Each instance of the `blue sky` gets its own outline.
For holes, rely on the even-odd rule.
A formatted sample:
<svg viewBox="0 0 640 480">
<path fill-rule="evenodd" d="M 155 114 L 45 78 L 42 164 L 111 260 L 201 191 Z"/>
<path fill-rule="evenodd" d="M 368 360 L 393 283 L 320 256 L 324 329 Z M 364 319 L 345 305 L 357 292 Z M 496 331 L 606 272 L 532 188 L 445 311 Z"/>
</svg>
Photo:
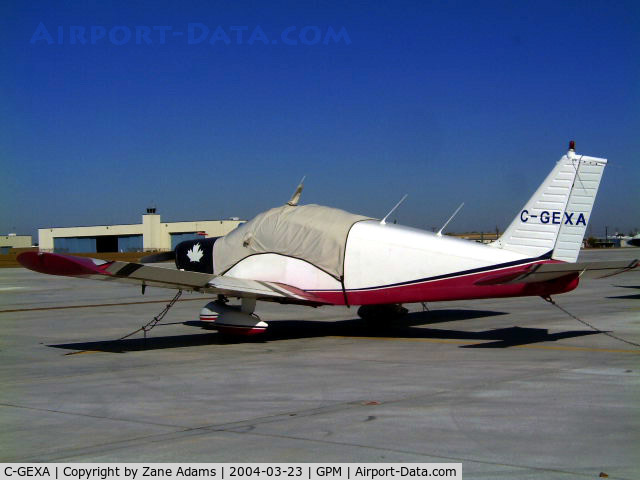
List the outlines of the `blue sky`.
<svg viewBox="0 0 640 480">
<path fill-rule="evenodd" d="M 0 232 L 31 234 L 43 227 L 139 222 L 143 210 L 153 203 L 166 221 L 247 217 L 287 201 L 302 175 L 307 177 L 302 203 L 319 203 L 381 218 L 405 192 L 410 195 L 394 216 L 401 223 L 424 228 L 439 227 L 463 200 L 467 204 L 450 225 L 451 231 L 504 229 L 566 150 L 569 139 L 576 139 L 578 152 L 610 159 L 591 220 L 592 233 L 640 228 L 640 2 L 351 2 L 119 2 L 8 2 L 0 6 L 3 23 L 0 33 L 0 161 L 2 166 Z M 85 44 L 70 39 L 71 27 L 85 28 Z M 151 45 L 135 39 L 136 27 L 149 29 Z M 347 33 L 336 41 L 323 42 L 329 28 Z M 36 34 L 41 23 L 52 38 Z M 169 27 L 163 45 L 159 28 Z M 238 27 L 246 28 L 238 42 Z M 91 44 L 91 27 L 98 29 Z"/>
</svg>

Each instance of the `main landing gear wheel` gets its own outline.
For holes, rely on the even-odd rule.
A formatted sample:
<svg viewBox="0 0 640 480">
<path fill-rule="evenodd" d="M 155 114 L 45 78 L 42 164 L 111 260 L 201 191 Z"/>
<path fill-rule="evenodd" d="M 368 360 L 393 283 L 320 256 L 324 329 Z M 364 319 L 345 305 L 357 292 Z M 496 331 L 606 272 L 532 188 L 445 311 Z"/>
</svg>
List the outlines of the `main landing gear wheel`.
<svg viewBox="0 0 640 480">
<path fill-rule="evenodd" d="M 382 305 L 363 305 L 358 309 L 357 314 L 370 326 L 379 328 L 380 327 L 387 326 L 392 322 L 402 317 L 408 313 L 408 310 L 400 304 L 384 304 Z"/>
</svg>

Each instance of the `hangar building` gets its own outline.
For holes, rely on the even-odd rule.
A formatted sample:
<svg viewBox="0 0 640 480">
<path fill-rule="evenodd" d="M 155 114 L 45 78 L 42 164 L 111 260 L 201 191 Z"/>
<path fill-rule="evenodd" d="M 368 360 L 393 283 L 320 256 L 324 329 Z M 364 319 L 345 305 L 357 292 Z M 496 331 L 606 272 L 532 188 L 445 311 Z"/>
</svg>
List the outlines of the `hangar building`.
<svg viewBox="0 0 640 480">
<path fill-rule="evenodd" d="M 0 254 L 5 254 L 9 253 L 9 250 L 13 248 L 28 248 L 32 246 L 32 237 L 29 235 L 16 235 L 14 232 L 9 234 L 0 236 Z"/>
<path fill-rule="evenodd" d="M 163 223 L 155 208 L 149 208 L 143 216 L 141 224 L 121 225 L 108 225 L 77 227 L 47 228 L 38 230 L 39 244 L 40 251 L 63 253 L 125 252 L 130 251 L 165 251 L 173 249 L 179 243 L 185 240 L 226 235 L 245 221 L 237 219 L 225 220 L 195 221 Z"/>
</svg>

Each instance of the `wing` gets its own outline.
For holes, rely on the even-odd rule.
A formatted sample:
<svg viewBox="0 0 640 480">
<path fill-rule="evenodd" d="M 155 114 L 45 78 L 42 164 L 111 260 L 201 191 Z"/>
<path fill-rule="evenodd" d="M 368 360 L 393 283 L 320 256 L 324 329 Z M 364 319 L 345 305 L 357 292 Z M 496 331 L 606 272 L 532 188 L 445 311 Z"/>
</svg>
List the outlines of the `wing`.
<svg viewBox="0 0 640 480">
<path fill-rule="evenodd" d="M 114 261 L 107 261 L 85 257 L 79 257 L 52 253 L 24 252 L 16 258 L 24 267 L 41 273 L 109 281 L 202 292 L 244 298 L 253 298 L 260 300 L 318 306 L 327 304 L 313 295 L 295 287 L 285 284 L 236 278 L 143 265 L 138 263 Z"/>
<path fill-rule="evenodd" d="M 497 275 L 481 279 L 475 284 L 480 285 L 489 285 L 542 282 L 552 280 L 570 275 L 578 275 L 581 277 L 604 278 L 626 272 L 638 267 L 639 262 L 637 259 L 630 261 L 592 262 L 564 263 L 545 263 L 533 265 L 522 272 L 511 273 L 506 275 Z"/>
</svg>

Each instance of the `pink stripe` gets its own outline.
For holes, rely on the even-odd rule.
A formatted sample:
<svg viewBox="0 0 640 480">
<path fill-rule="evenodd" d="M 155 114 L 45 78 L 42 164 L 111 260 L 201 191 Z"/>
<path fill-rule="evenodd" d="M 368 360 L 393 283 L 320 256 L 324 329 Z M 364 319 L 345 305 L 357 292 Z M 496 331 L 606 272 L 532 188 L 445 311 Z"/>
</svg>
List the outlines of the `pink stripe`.
<svg viewBox="0 0 640 480">
<path fill-rule="evenodd" d="M 575 289 L 579 282 L 577 274 L 570 274 L 564 277 L 545 282 L 490 285 L 478 285 L 479 280 L 495 277 L 496 271 L 490 271 L 437 280 L 427 281 L 418 283 L 388 287 L 375 287 L 365 290 L 347 290 L 349 305 L 383 304 L 392 303 L 413 303 L 425 301 L 447 301 L 471 299 L 494 298 L 525 296 L 540 296 L 563 293 Z M 324 292 L 316 290 L 313 295 L 329 303 L 340 305 L 345 305 L 343 292 L 339 291 Z M 529 269 L 530 265 L 522 265 L 500 270 L 500 276 L 504 276 L 523 273 Z M 537 263 L 556 263 L 545 261 Z"/>
</svg>

